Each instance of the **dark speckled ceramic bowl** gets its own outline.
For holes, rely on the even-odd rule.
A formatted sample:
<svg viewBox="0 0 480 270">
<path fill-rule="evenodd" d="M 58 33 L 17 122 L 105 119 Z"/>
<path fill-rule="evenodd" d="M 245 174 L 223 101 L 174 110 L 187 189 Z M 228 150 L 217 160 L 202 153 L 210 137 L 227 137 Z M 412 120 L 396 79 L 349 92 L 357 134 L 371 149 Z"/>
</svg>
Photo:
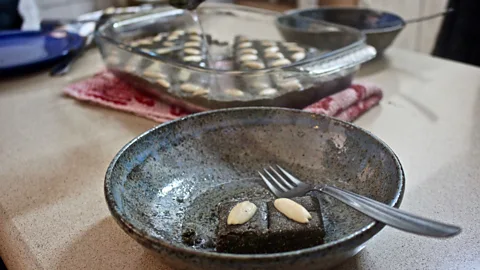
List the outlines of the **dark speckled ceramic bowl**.
<svg viewBox="0 0 480 270">
<path fill-rule="evenodd" d="M 325 244 L 306 249 L 274 254 L 248 255 L 217 253 L 212 248 L 217 221 L 214 207 L 221 202 L 247 198 L 268 200 L 272 198 L 256 175 L 256 171 L 270 164 L 278 164 L 288 169 L 305 181 L 313 183 L 326 183 L 359 193 L 396 207 L 400 204 L 404 190 L 404 176 L 400 162 L 390 148 L 371 134 L 350 124 L 327 117 L 294 110 L 271 108 L 242 108 L 216 111 L 198 114 L 161 125 L 143 134 L 125 146 L 113 160 L 106 174 L 105 185 L 106 198 L 110 211 L 122 229 L 141 244 L 158 252 L 164 262 L 178 269 L 322 269 L 331 267 L 358 253 L 369 239 L 381 230 L 384 226 L 327 196 L 319 195 L 326 232 Z M 194 228 L 199 236 L 196 247 L 185 245 L 182 241 L 182 231 L 186 228 Z"/>
</svg>

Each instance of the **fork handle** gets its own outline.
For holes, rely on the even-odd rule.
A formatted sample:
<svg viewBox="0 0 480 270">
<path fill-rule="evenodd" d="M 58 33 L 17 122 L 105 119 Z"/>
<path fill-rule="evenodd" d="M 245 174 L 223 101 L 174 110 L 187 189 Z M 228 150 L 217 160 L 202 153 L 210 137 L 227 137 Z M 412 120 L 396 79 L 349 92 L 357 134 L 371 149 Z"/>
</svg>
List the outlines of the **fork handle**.
<svg viewBox="0 0 480 270">
<path fill-rule="evenodd" d="M 417 216 L 398 209 L 360 195 L 331 186 L 327 185 L 313 189 L 326 194 L 335 198 L 352 207 L 362 213 L 376 220 L 384 223 L 388 225 L 404 231 L 416 234 L 435 237 L 451 237 L 461 233 L 461 228 L 456 226 L 442 223 Z"/>
</svg>

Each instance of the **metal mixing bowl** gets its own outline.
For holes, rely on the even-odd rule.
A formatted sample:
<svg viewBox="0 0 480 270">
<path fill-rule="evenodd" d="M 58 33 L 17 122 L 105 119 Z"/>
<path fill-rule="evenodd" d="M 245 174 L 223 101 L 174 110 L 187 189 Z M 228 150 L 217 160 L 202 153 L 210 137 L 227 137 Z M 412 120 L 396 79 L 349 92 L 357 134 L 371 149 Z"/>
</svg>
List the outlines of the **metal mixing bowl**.
<svg viewBox="0 0 480 270">
<path fill-rule="evenodd" d="M 358 29 L 366 35 L 367 43 L 376 49 L 378 55 L 382 54 L 392 43 L 405 26 L 406 22 L 398 15 L 388 12 L 364 8 L 354 8 L 332 7 L 326 8 L 316 8 L 300 10 L 287 11 L 286 15 L 280 17 L 278 21 L 283 25 L 287 22 L 286 18 L 292 17 L 304 21 L 303 24 L 299 29 L 304 29 L 305 25 L 316 21 L 321 22 L 328 22 L 336 24 L 343 25 Z"/>
</svg>

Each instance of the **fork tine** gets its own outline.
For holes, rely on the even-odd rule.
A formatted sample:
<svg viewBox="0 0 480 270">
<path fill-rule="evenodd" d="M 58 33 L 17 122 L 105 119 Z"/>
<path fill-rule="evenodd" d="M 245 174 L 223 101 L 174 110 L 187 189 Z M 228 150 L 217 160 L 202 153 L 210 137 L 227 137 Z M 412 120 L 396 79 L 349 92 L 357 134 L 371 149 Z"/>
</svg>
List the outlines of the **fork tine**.
<svg viewBox="0 0 480 270">
<path fill-rule="evenodd" d="M 285 192 L 289 191 L 288 190 L 288 188 L 287 188 L 278 181 L 268 170 L 264 168 L 265 173 L 270 177 L 271 181 L 273 181 L 279 188 Z"/>
<path fill-rule="evenodd" d="M 268 180 L 259 170 L 258 173 L 261 177 L 264 182 L 272 193 L 273 193 L 278 197 L 280 197 L 281 192 L 273 185 Z"/>
<path fill-rule="evenodd" d="M 282 182 L 282 184 L 288 188 L 288 189 L 292 189 L 295 187 L 285 179 L 284 179 L 282 175 L 278 172 L 271 166 L 270 165 L 270 170 L 274 172 Z"/>
<path fill-rule="evenodd" d="M 304 183 L 292 175 L 288 172 L 278 165 L 276 165 L 279 169 L 280 170 L 281 170 L 284 175 L 288 177 L 290 181 L 291 181 L 297 185 L 303 184 Z"/>
</svg>

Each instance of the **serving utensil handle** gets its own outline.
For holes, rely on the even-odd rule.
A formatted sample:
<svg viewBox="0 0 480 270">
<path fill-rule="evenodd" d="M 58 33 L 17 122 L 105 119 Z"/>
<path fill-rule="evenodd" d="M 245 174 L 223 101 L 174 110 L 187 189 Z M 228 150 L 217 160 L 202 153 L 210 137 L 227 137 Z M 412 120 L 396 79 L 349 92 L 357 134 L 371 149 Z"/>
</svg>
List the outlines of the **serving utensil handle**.
<svg viewBox="0 0 480 270">
<path fill-rule="evenodd" d="M 461 228 L 460 227 L 443 223 L 420 217 L 387 205 L 366 197 L 344 190 L 331 186 L 326 185 L 315 189 L 316 190 L 326 194 L 335 198 L 352 207 L 362 213 L 376 220 L 384 223 L 388 225 L 404 231 L 420 235 L 443 238 L 455 236 L 461 232 Z"/>
<path fill-rule="evenodd" d="M 405 20 L 405 24 L 415 23 L 427 20 L 433 19 L 439 17 L 444 16 L 454 11 L 454 9 L 450 8 L 446 10 L 445 11 L 433 14 L 430 15 L 417 18 Z"/>
</svg>

